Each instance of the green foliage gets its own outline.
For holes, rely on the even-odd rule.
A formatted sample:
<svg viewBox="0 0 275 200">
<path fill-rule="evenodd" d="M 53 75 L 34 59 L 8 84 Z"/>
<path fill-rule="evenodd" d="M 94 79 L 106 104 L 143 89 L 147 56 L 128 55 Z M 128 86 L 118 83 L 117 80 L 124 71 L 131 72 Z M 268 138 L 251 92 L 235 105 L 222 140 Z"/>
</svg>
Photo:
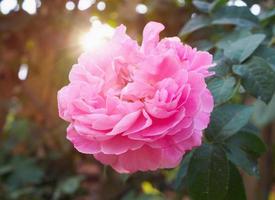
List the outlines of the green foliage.
<svg viewBox="0 0 275 200">
<path fill-rule="evenodd" d="M 214 12 L 212 23 L 214 25 L 236 25 L 240 27 L 249 27 L 249 28 L 257 26 L 258 19 L 249 11 L 248 7 L 239 7 L 231 6 L 229 7 L 227 6 L 220 9 L 215 13 Z"/>
<path fill-rule="evenodd" d="M 267 103 L 270 101 L 275 91 L 275 72 L 265 60 L 261 58 L 257 57 L 251 57 L 253 58 L 246 63 L 247 64 L 239 65 L 234 65 L 232 70 L 242 78 L 242 83 L 245 89 L 252 95 L 262 100 Z"/>
<path fill-rule="evenodd" d="M 240 7 L 226 6 L 226 1 L 207 1 L 197 0 L 192 2 L 196 12 L 183 27 L 179 34 L 185 42 L 198 45 L 199 49 L 207 49 L 214 53 L 214 58 L 216 66 L 211 69 L 216 74 L 207 80 L 207 84 L 214 98 L 215 108 L 211 115 L 210 123 L 205 132 L 205 140 L 203 145 L 190 153 L 184 158 L 179 168 L 175 181 L 177 188 L 187 188 L 193 200 L 207 199 L 216 200 L 246 200 L 246 194 L 238 168 L 250 175 L 259 177 L 259 171 L 257 161 L 260 156 L 267 150 L 259 135 L 259 130 L 250 127 L 256 126 L 263 127 L 275 119 L 274 111 L 275 93 L 275 74 L 274 19 L 275 9 L 263 10 L 259 16 L 254 15 L 249 11 L 250 6 L 259 1 L 244 1 L 248 6 Z M 245 106 L 247 99 L 255 103 Z M 217 6 L 212 6 L 218 2 Z"/>
<path fill-rule="evenodd" d="M 272 98 L 268 104 L 266 104 L 262 101 L 261 100 L 257 100 L 255 104 L 255 111 L 253 115 L 253 119 L 256 125 L 257 125 L 260 127 L 261 127 L 267 124 L 272 122 L 275 118 L 275 111 L 274 113 L 275 107 L 275 93 Z"/>
<path fill-rule="evenodd" d="M 228 190 L 226 195 L 224 199 L 225 200 L 245 200 L 246 198 L 245 189 L 243 183 L 242 178 L 237 168 L 230 162 L 229 163 L 229 175 Z"/>
<path fill-rule="evenodd" d="M 74 177 L 70 177 L 65 180 L 61 181 L 58 185 L 53 195 L 53 199 L 55 200 L 60 199 L 61 196 L 64 195 L 71 195 L 73 194 L 79 189 L 81 181 L 83 180 L 83 177 L 81 176 L 72 176 Z"/>
<path fill-rule="evenodd" d="M 225 152 L 220 147 L 208 144 L 205 144 L 195 150 L 193 154 L 188 167 L 187 178 L 187 182 L 191 197 L 194 199 L 203 200 L 208 200 L 213 199 L 220 200 L 224 199 L 227 192 L 229 177 L 229 172 L 228 161 L 225 155 Z"/>
<path fill-rule="evenodd" d="M 220 77 L 214 78 L 208 82 L 208 87 L 213 95 L 215 104 L 217 106 L 227 101 L 232 98 L 238 88 L 239 85 L 235 78 L 231 76 L 227 76 L 229 77 Z"/>
<path fill-rule="evenodd" d="M 258 136 L 252 133 L 248 132 L 241 131 L 236 134 L 232 136 L 225 141 L 225 147 L 227 150 L 227 155 L 230 160 L 245 171 L 250 175 L 259 176 L 259 173 L 257 165 L 257 158 L 264 153 L 266 149 L 265 146 L 261 140 Z"/>
<path fill-rule="evenodd" d="M 193 155 L 194 151 L 192 151 L 190 152 L 184 156 L 184 157 L 180 165 L 176 178 L 174 183 L 174 187 L 178 189 L 182 187 L 182 186 L 186 186 L 186 183 L 184 179 L 187 173 L 188 168 L 190 163 L 190 160 Z"/>
<path fill-rule="evenodd" d="M 199 16 L 196 16 L 192 18 L 191 19 L 183 28 L 180 32 L 180 36 L 186 35 L 202 28 L 206 27 L 210 25 L 211 21 L 210 19 L 202 15 L 197 15 Z"/>
<path fill-rule="evenodd" d="M 253 111 L 253 107 L 249 106 L 241 105 L 229 104 L 228 104 L 218 107 L 212 112 L 211 117 L 210 123 L 206 131 L 206 136 L 208 140 L 213 141 L 222 141 L 227 138 L 231 136 L 237 132 L 248 123 L 249 120 Z"/>
<path fill-rule="evenodd" d="M 231 60 L 235 60 L 241 63 L 249 57 L 256 49 L 262 42 L 264 40 L 265 36 L 264 34 L 255 34 L 253 35 L 247 36 L 235 41 L 224 49 L 225 56 L 231 59 Z"/>
</svg>

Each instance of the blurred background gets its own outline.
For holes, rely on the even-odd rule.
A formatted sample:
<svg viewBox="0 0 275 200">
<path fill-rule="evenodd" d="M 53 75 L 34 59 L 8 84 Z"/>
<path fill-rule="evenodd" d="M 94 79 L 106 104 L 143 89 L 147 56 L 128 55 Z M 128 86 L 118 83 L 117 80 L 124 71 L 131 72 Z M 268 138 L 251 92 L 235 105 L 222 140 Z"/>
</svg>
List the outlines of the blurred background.
<svg viewBox="0 0 275 200">
<path fill-rule="evenodd" d="M 188 199 L 185 190 L 177 191 L 172 184 L 178 169 L 166 170 L 150 173 L 138 173 L 131 176 L 117 174 L 111 168 L 102 166 L 90 156 L 78 153 L 65 138 L 67 124 L 58 118 L 56 94 L 58 90 L 68 82 L 68 73 L 71 67 L 76 61 L 81 52 L 100 44 L 104 37 L 111 33 L 114 27 L 120 24 L 126 24 L 128 34 L 140 41 L 144 25 L 149 21 L 154 20 L 162 23 L 167 27 L 161 36 L 171 36 L 180 35 L 183 41 L 204 50 L 208 50 L 215 54 L 219 48 L 218 43 L 222 37 L 237 27 L 244 28 L 241 13 L 230 17 L 236 19 L 237 23 L 215 27 L 204 26 L 200 23 L 190 23 L 190 19 L 194 18 L 200 14 L 211 16 L 208 11 L 210 3 L 217 2 L 215 13 L 222 7 L 246 7 L 251 16 L 258 20 L 257 27 L 270 35 L 271 47 L 275 42 L 274 36 L 275 30 L 275 2 L 271 0 L 249 0 L 245 1 L 237 0 L 204 1 L 178 0 L 103 0 L 0 0 L 0 200 L 16 199 L 37 200 L 51 199 L 55 200 L 64 199 L 88 200 L 115 199 Z M 267 198 L 274 200 L 275 186 L 271 186 L 274 181 L 274 152 L 274 125 L 273 121 L 275 109 L 274 100 L 272 105 L 268 109 L 270 115 L 266 121 L 260 123 L 264 139 L 268 143 L 269 151 L 262 157 L 260 168 L 262 175 L 260 179 L 244 176 L 248 199 L 255 200 Z M 91 42 L 91 38 L 98 38 L 95 42 Z M 182 28 L 189 21 L 189 27 Z"/>
</svg>

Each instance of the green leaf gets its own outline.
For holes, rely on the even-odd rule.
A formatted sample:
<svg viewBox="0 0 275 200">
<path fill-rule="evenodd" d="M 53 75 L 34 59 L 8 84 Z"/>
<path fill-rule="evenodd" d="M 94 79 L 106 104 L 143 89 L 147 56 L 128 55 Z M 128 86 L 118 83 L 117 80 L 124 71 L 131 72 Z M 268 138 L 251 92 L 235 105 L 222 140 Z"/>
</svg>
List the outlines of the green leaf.
<svg viewBox="0 0 275 200">
<path fill-rule="evenodd" d="M 260 21 L 263 22 L 264 22 L 270 19 L 275 17 L 275 9 L 272 9 L 261 13 L 259 16 Z"/>
<path fill-rule="evenodd" d="M 83 177 L 81 176 L 73 176 L 75 177 L 71 177 L 65 180 L 59 185 L 59 189 L 65 194 L 71 194 L 75 193 L 78 188 L 79 188 L 80 184 L 83 179 Z"/>
<path fill-rule="evenodd" d="M 78 189 L 80 187 L 81 181 L 85 178 L 82 176 L 72 176 L 60 182 L 57 187 L 53 195 L 53 199 L 55 200 L 60 199 L 60 198 L 62 194 L 71 195 L 75 193 Z"/>
<path fill-rule="evenodd" d="M 222 77 L 227 76 L 230 72 L 232 64 L 231 60 L 225 57 L 224 57 L 223 53 L 218 53 L 221 51 L 218 51 L 214 56 L 215 61 L 216 65 L 215 67 L 210 68 L 210 71 L 214 71 L 215 72 L 215 76 L 218 77 Z M 222 55 L 219 55 L 220 54 Z"/>
<path fill-rule="evenodd" d="M 236 80 L 235 78 L 231 76 L 226 76 L 228 77 L 219 77 L 211 79 L 208 84 L 208 88 L 209 88 L 214 98 L 214 101 L 216 106 L 221 104 L 227 101 L 233 96 L 236 91 L 238 87 L 236 86 L 238 85 Z"/>
<path fill-rule="evenodd" d="M 25 119 L 16 119 L 8 126 L 6 131 L 8 131 L 11 137 L 15 138 L 14 139 L 19 141 L 23 141 L 29 138 L 30 132 L 30 127 L 31 125 L 29 121 Z"/>
<path fill-rule="evenodd" d="M 193 0 L 192 3 L 197 9 L 203 12 L 208 13 L 210 9 L 210 3 L 207 2 L 203 0 Z"/>
<path fill-rule="evenodd" d="M 237 74 L 242 78 L 242 84 L 247 91 L 252 95 L 262 100 L 267 103 L 270 101 L 275 91 L 275 73 L 270 66 L 264 59 L 257 57 L 253 57 L 248 63 L 241 65 L 237 65 L 233 66 L 233 71 Z"/>
<path fill-rule="evenodd" d="M 212 2 L 210 6 L 210 10 L 211 12 L 215 11 L 226 4 L 228 1 L 229 0 L 216 0 Z"/>
<path fill-rule="evenodd" d="M 218 10 L 216 13 L 214 13 L 212 24 L 219 25 L 217 24 L 228 25 L 236 25 L 242 27 L 253 27 L 257 26 L 258 21 L 257 17 L 252 14 L 247 7 L 227 6 L 223 8 Z"/>
<path fill-rule="evenodd" d="M 237 146 L 246 152 L 250 153 L 258 157 L 266 151 L 266 147 L 265 145 L 260 138 L 260 137 L 253 133 L 241 131 L 236 134 L 232 136 L 226 140 L 226 144 L 231 145 L 236 147 Z"/>
<path fill-rule="evenodd" d="M 272 67 L 273 71 L 275 71 L 275 48 L 265 47 L 267 46 L 261 45 L 256 49 L 256 50 L 253 55 L 263 58 L 266 62 L 268 62 L 271 67 Z"/>
<path fill-rule="evenodd" d="M 274 113 L 275 107 L 275 93 L 272 98 L 268 104 L 266 104 L 262 101 L 261 100 L 257 100 L 255 104 L 255 111 L 253 115 L 253 119 L 256 125 L 260 126 L 261 127 L 266 125 L 271 122 L 275 119 L 275 111 Z"/>
<path fill-rule="evenodd" d="M 234 42 L 226 48 L 224 50 L 225 56 L 233 60 L 236 60 L 240 62 L 240 63 L 247 59 L 256 49 L 262 42 L 264 40 L 265 36 L 264 34 L 254 34 L 240 39 Z"/>
<path fill-rule="evenodd" d="M 22 199 L 22 196 L 24 199 L 24 196 L 28 195 L 32 195 L 30 194 L 34 193 L 34 188 L 32 187 L 25 187 L 15 190 L 9 192 L 9 199 L 14 199 L 14 200 L 18 199 Z"/>
<path fill-rule="evenodd" d="M 182 161 L 181 162 L 178 173 L 177 173 L 175 181 L 173 184 L 174 188 L 179 189 L 183 186 L 184 179 L 187 173 L 188 168 L 190 161 L 190 160 L 193 155 L 194 151 L 189 152 L 187 155 L 185 155 Z"/>
<path fill-rule="evenodd" d="M 206 130 L 206 135 L 207 139 L 212 140 L 217 140 L 215 141 L 223 140 L 231 136 L 238 131 L 247 124 L 253 111 L 253 107 L 244 105 L 228 104 L 227 105 L 223 105 L 216 108 L 214 110 L 211 115 L 210 125 L 209 126 Z"/>
<path fill-rule="evenodd" d="M 127 181 L 130 177 L 130 175 L 128 174 L 120 174 L 119 176 L 124 184 L 125 183 L 127 182 Z"/>
<path fill-rule="evenodd" d="M 253 175 L 258 176 L 259 174 L 257 166 L 257 158 L 261 155 L 266 151 L 266 149 L 265 145 L 259 137 L 253 133 L 241 131 L 229 138 L 225 141 L 225 145 L 228 158 L 235 164 L 240 167 L 244 170 L 250 175 Z"/>
<path fill-rule="evenodd" d="M 5 174 L 10 173 L 13 169 L 11 165 L 3 165 L 5 166 L 0 166 L 0 176 L 4 175 Z"/>
<path fill-rule="evenodd" d="M 244 38 L 251 35 L 251 32 L 247 29 L 241 28 L 243 29 L 237 29 L 234 31 L 230 33 L 225 35 L 223 34 L 221 39 L 217 42 L 216 46 L 222 49 L 226 49 L 227 48 L 233 43 L 237 40 L 242 39 L 240 38 Z"/>
<path fill-rule="evenodd" d="M 226 196 L 224 200 L 245 200 L 246 198 L 245 190 L 242 178 L 240 174 L 238 169 L 230 162 L 229 163 L 229 182 L 228 191 Z"/>
<path fill-rule="evenodd" d="M 182 29 L 179 34 L 180 36 L 184 36 L 189 34 L 190 33 L 205 27 L 209 26 L 211 21 L 209 17 L 202 15 L 196 15 L 196 16 L 190 19 Z"/>
<path fill-rule="evenodd" d="M 212 145 L 205 144 L 195 150 L 193 155 L 190 161 L 190 164 L 188 170 L 187 178 L 189 191 L 191 196 L 194 200 L 223 200 L 227 192 L 229 176 L 229 170 L 228 161 L 226 157 L 225 153 L 222 148 Z"/>
<path fill-rule="evenodd" d="M 250 132 L 248 133 L 253 134 L 257 136 L 261 135 L 260 134 L 260 131 L 255 125 L 250 122 L 249 121 L 247 125 L 246 125 L 241 129 L 239 130 L 242 132 Z"/>
<path fill-rule="evenodd" d="M 13 170 L 13 172 L 8 176 L 7 183 L 9 187 L 9 188 L 14 189 L 21 187 L 28 184 L 37 184 L 41 182 L 44 174 L 41 168 L 39 168 L 36 164 L 34 160 L 17 156 L 19 157 L 14 157 L 11 163 Z"/>
<path fill-rule="evenodd" d="M 207 40 L 201 40 L 194 42 L 192 46 L 193 46 L 200 50 L 207 51 L 213 48 L 213 43 L 211 41 Z"/>
</svg>

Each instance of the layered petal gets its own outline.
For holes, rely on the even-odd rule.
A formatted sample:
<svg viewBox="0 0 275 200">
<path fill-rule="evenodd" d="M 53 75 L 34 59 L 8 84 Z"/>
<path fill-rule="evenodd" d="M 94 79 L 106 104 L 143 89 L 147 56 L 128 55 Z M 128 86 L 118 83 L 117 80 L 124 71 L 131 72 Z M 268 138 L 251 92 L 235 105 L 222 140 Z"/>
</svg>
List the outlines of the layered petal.
<svg viewBox="0 0 275 200">
<path fill-rule="evenodd" d="M 183 155 L 188 151 L 202 144 L 203 131 L 208 125 L 214 105 L 213 98 L 206 86 L 205 78 L 212 74 L 207 70 L 212 66 L 212 56 L 208 52 L 198 51 L 196 49 L 182 43 L 178 37 L 165 38 L 160 41 L 159 34 L 164 28 L 162 24 L 155 22 L 150 22 L 144 27 L 143 38 L 141 46 L 126 34 L 126 27 L 122 25 L 116 28 L 112 37 L 101 47 L 84 53 L 79 58 L 77 64 L 73 65 L 69 75 L 70 83 L 58 92 L 58 104 L 59 116 L 68 122 L 67 138 L 79 152 L 93 155 L 100 162 L 110 166 L 120 173 L 132 173 L 140 171 L 156 170 L 160 168 L 173 168 L 179 164 Z"/>
</svg>

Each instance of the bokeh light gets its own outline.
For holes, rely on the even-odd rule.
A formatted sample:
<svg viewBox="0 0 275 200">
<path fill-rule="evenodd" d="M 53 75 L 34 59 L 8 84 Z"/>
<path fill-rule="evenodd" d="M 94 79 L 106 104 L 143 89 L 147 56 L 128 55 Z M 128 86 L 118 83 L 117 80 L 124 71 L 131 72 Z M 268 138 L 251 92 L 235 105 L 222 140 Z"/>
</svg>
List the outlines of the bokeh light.
<svg viewBox="0 0 275 200">
<path fill-rule="evenodd" d="M 92 6 L 95 2 L 95 0 L 79 0 L 78 5 L 78 9 L 83 11 L 84 10 L 85 10 Z"/>
<path fill-rule="evenodd" d="M 22 5 L 22 9 L 28 13 L 32 15 L 36 13 L 37 9 L 36 0 L 24 0 L 23 4 Z"/>
<path fill-rule="evenodd" d="M 26 64 L 21 64 L 19 68 L 18 74 L 18 78 L 23 81 L 24 80 L 26 80 L 28 73 L 29 66 Z"/>
<path fill-rule="evenodd" d="M 106 6 L 106 3 L 102 1 L 100 1 L 99 3 L 98 1 L 97 8 L 100 12 L 101 11 L 105 10 Z"/>
<path fill-rule="evenodd" d="M 227 5 L 229 6 L 233 6 L 242 7 L 247 6 L 247 5 L 244 1 L 240 0 L 232 0 L 228 1 Z"/>
<path fill-rule="evenodd" d="M 137 13 L 142 14 L 146 14 L 148 10 L 147 6 L 144 4 L 139 4 L 135 7 L 137 8 L 135 9 Z"/>
<path fill-rule="evenodd" d="M 67 1 L 65 5 L 65 8 L 70 11 L 74 10 L 75 6 L 75 3 L 72 1 Z"/>
<path fill-rule="evenodd" d="M 11 11 L 15 9 L 18 4 L 17 0 L 2 0 L 4 1 L 0 1 L 1 2 L 0 5 L 0 11 L 3 12 L 1 13 L 5 15 L 10 13 Z"/>
<path fill-rule="evenodd" d="M 261 9 L 260 5 L 256 4 L 252 5 L 250 9 L 251 13 L 255 15 L 259 15 L 261 11 Z"/>
</svg>

